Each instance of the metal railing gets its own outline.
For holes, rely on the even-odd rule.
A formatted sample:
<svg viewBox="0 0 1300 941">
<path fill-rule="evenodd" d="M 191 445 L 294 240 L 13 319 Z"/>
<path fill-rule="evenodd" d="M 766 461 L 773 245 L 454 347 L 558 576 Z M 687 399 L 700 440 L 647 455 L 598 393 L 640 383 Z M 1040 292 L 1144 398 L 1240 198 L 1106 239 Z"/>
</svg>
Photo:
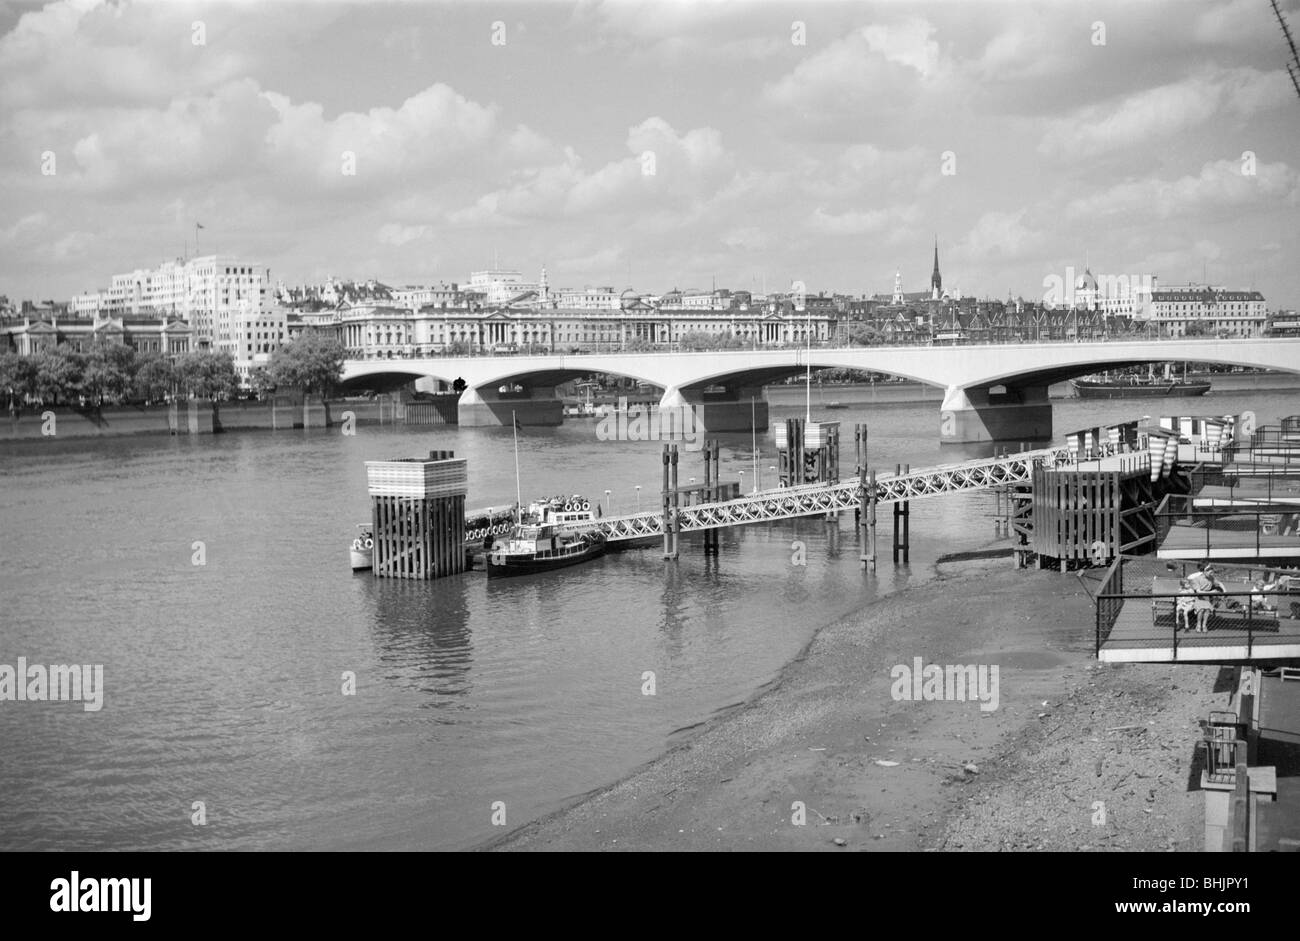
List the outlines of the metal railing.
<svg viewBox="0 0 1300 941">
<path fill-rule="evenodd" d="M 767 342 L 756 341 L 751 337 L 736 336 L 736 345 L 709 347 L 675 341 L 637 342 L 633 339 L 593 340 L 536 344 L 534 349 L 520 348 L 511 352 L 503 352 L 493 348 L 496 344 L 476 345 L 469 349 L 437 350 L 438 344 L 417 344 L 391 351 L 388 356 L 371 349 L 347 358 L 365 362 L 419 358 L 449 358 L 502 357 L 537 355 L 568 355 L 624 353 L 739 352 L 761 350 L 841 350 L 880 347 L 983 346 L 1004 345 L 1070 345 L 1082 343 L 1165 342 L 1203 342 L 1220 346 L 1226 341 L 1213 337 L 1170 336 L 1161 333 L 1085 334 L 1064 336 L 1020 330 L 987 336 L 969 336 L 954 344 L 949 343 L 935 344 L 933 336 L 927 333 L 914 338 L 881 335 L 866 343 L 850 343 L 840 338 Z M 851 326 L 868 321 L 846 321 Z M 719 317 L 718 322 L 726 322 L 726 318 Z"/>
<path fill-rule="evenodd" d="M 854 476 L 835 483 L 818 483 L 766 490 L 722 501 L 678 507 L 676 532 L 687 532 L 859 509 L 861 481 Z M 918 469 L 902 474 L 878 475 L 876 496 L 879 504 L 907 501 L 956 492 L 989 489 L 1012 483 L 1029 482 L 1036 464 L 1053 467 L 1068 460 L 1066 448 L 1058 447 Z M 640 538 L 663 534 L 663 510 L 650 510 L 635 515 L 609 516 L 574 528 L 601 530 L 609 541 Z"/>
<path fill-rule="evenodd" d="M 1255 500 L 1270 501 L 1276 496 L 1280 498 L 1294 498 L 1300 495 L 1300 466 L 1289 468 L 1284 466 L 1249 468 L 1243 474 L 1241 466 L 1227 465 L 1221 466 L 1198 464 L 1188 474 L 1192 492 L 1199 495 L 1204 488 L 1210 486 L 1226 488 L 1229 492 L 1223 499 L 1248 501 Z"/>
<path fill-rule="evenodd" d="M 1300 506 L 1292 507 L 1277 505 L 1198 505 L 1196 494 L 1167 494 L 1155 510 L 1157 547 L 1162 549 L 1169 534 L 1178 526 L 1204 531 L 1204 546 L 1186 547 L 1187 552 L 1195 552 L 1207 559 L 1215 547 L 1215 535 L 1252 533 L 1254 553 L 1261 555 L 1265 549 L 1289 549 L 1288 544 L 1264 545 L 1262 536 L 1294 537 L 1295 548 L 1300 550 Z M 1224 546 L 1226 539 L 1220 538 L 1218 548 L 1251 548 L 1241 545 L 1240 540 L 1232 540 L 1232 545 Z"/>
<path fill-rule="evenodd" d="M 1095 656 L 1099 656 L 1101 647 L 1110 634 L 1117 620 L 1124 603 L 1123 578 L 1123 557 L 1116 557 L 1107 571 L 1095 596 L 1096 610 L 1096 635 Z"/>
<path fill-rule="evenodd" d="M 1099 657 L 1103 646 L 1110 640 L 1121 614 L 1127 605 L 1149 606 L 1150 630 L 1134 634 L 1130 625 L 1125 634 L 1125 642 L 1150 647 L 1171 647 L 1175 658 L 1191 637 L 1209 639 L 1216 633 L 1224 644 L 1244 642 L 1248 658 L 1254 656 L 1261 640 L 1300 644 L 1300 570 L 1261 566 L 1213 565 L 1215 576 L 1225 590 L 1189 594 L 1179 587 L 1179 582 L 1200 570 L 1198 563 L 1126 556 L 1114 561 L 1095 596 L 1095 655 Z M 1196 634 L 1197 611 L 1188 611 L 1185 620 L 1177 614 L 1180 600 L 1186 605 L 1189 600 L 1209 601 L 1213 606 L 1205 618 L 1205 632 Z"/>
</svg>

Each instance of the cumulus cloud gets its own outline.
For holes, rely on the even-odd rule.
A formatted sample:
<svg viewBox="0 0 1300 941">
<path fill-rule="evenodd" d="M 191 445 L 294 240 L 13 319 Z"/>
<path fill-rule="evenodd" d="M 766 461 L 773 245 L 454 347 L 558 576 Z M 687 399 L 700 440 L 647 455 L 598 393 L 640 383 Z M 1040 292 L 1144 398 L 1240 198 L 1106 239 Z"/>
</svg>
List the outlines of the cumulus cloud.
<svg viewBox="0 0 1300 941">
<path fill-rule="evenodd" d="M 1072 200 L 1066 207 L 1065 217 L 1072 219 L 1126 216 L 1139 213 L 1146 217 L 1165 219 L 1178 216 L 1210 218 L 1223 211 L 1283 203 L 1294 206 L 1300 201 L 1296 171 L 1284 163 L 1256 163 L 1255 175 L 1244 174 L 1242 161 L 1223 160 L 1206 163 L 1199 173 L 1170 180 L 1156 177 L 1126 181 L 1089 196 Z"/>
<path fill-rule="evenodd" d="M 920 84 L 938 79 L 945 72 L 938 43 L 932 39 L 936 27 L 924 20 L 914 18 L 891 24 L 875 24 L 859 28 L 812 53 L 787 74 L 764 88 L 764 98 L 776 105 L 840 111 L 847 107 L 869 101 L 879 104 L 888 103 L 897 96 L 914 97 Z"/>
<path fill-rule="evenodd" d="M 511 185 L 481 195 L 473 205 L 452 211 L 447 218 L 454 223 L 481 224 L 514 224 L 555 214 L 578 218 L 617 208 L 624 213 L 654 206 L 662 207 L 703 193 L 731 167 L 733 161 L 716 130 L 705 126 L 680 134 L 662 118 L 650 117 L 628 130 L 625 145 L 630 155 L 588 172 L 576 152 L 567 148 L 561 161 L 539 168 L 520 171 Z"/>
<path fill-rule="evenodd" d="M 997 256 L 1013 258 L 1020 255 L 1040 240 L 1040 234 L 1030 229 L 1024 222 L 1025 210 L 1012 211 L 992 211 L 984 213 L 977 221 L 962 243 L 965 253 L 970 257 L 981 259 Z"/>
<path fill-rule="evenodd" d="M 1049 122 L 1037 149 L 1040 153 L 1055 158 L 1082 159 L 1168 137 L 1202 125 L 1219 114 L 1249 115 L 1282 102 L 1288 97 L 1285 74 L 1242 68 L 1201 74 L 1079 109 L 1067 116 Z"/>
<path fill-rule="evenodd" d="M 396 247 L 400 247 L 408 243 L 428 237 L 433 231 L 431 226 L 425 225 L 403 225 L 395 223 L 388 223 L 380 227 L 376 237 L 380 243 Z"/>
<path fill-rule="evenodd" d="M 265 134 L 271 161 L 283 161 L 290 172 L 309 172 L 322 184 L 343 185 L 344 154 L 355 155 L 356 177 L 371 180 L 405 174 L 415 169 L 430 170 L 447 167 L 454 159 L 486 143 L 495 129 L 497 108 L 473 103 L 445 84 L 438 83 L 405 100 L 399 108 L 377 107 L 364 112 L 345 112 L 332 119 L 325 118 L 322 104 L 311 102 L 296 104 L 280 93 L 264 93 L 279 118 Z"/>
</svg>

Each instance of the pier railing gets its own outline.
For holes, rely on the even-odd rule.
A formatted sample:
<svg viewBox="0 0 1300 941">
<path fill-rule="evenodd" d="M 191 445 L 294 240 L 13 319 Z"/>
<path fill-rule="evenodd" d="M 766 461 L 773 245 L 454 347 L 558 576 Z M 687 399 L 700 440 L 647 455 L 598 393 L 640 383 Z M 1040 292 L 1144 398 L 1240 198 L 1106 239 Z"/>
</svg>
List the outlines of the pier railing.
<svg viewBox="0 0 1300 941">
<path fill-rule="evenodd" d="M 1157 551 L 1166 554 L 1177 551 L 1192 559 L 1213 558 L 1216 551 L 1253 550 L 1257 556 L 1266 556 L 1271 552 L 1283 556 L 1300 555 L 1300 498 L 1294 505 L 1255 503 L 1211 503 L 1218 498 L 1184 494 L 1168 494 L 1158 506 L 1155 514 L 1157 530 Z M 1173 545 L 1166 545 L 1172 533 L 1180 537 Z M 1186 538 L 1192 530 L 1197 534 L 1194 540 Z"/>
<path fill-rule="evenodd" d="M 1123 557 L 1116 557 L 1107 571 L 1095 596 L 1096 608 L 1096 652 L 1098 656 L 1101 646 L 1110 635 L 1124 603 L 1123 580 Z"/>
<path fill-rule="evenodd" d="M 685 532 L 854 510 L 860 506 L 862 483 L 856 476 L 832 484 L 811 484 L 767 490 L 733 499 L 682 507 L 677 511 L 678 532 Z M 1030 482 L 1035 465 L 1055 466 L 1069 460 L 1067 449 L 1058 447 L 932 467 L 899 474 L 876 475 L 877 503 L 893 503 L 958 492 L 991 489 L 1009 484 Z M 608 516 L 582 527 L 603 532 L 610 542 L 662 535 L 664 519 L 661 509 L 619 516 Z"/>
<path fill-rule="evenodd" d="M 1204 499 L 1217 499 L 1271 502 L 1275 497 L 1295 499 L 1300 496 L 1300 465 L 1293 468 L 1264 466 L 1251 468 L 1240 465 L 1222 465 L 1203 463 L 1195 466 L 1188 474 L 1192 493 Z M 1205 487 L 1226 487 L 1229 493 L 1201 497 Z"/>
</svg>

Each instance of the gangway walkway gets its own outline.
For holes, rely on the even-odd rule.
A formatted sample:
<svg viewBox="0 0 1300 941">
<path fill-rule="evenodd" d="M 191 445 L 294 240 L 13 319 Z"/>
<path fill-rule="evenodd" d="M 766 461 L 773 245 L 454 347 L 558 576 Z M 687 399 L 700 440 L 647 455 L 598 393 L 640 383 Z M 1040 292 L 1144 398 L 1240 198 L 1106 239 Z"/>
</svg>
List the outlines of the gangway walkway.
<svg viewBox="0 0 1300 941">
<path fill-rule="evenodd" d="M 860 478 L 854 477 L 832 484 L 812 484 L 767 490 L 730 500 L 677 508 L 681 533 L 708 529 L 781 520 L 858 509 L 860 502 Z M 935 466 L 906 473 L 877 475 L 876 482 L 878 503 L 886 504 L 948 494 L 996 488 L 1010 484 L 1030 482 L 1035 463 L 1053 467 L 1072 461 L 1067 448 L 1058 447 Z M 603 518 L 578 528 L 603 532 L 610 543 L 663 535 L 664 516 L 662 509 Z"/>
</svg>

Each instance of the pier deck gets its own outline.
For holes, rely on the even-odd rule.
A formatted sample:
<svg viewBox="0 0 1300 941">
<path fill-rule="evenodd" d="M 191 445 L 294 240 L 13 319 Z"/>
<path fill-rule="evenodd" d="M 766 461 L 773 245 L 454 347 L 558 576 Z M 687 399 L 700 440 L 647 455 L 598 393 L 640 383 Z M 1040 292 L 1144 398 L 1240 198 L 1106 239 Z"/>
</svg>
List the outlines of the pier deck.
<svg viewBox="0 0 1300 941">
<path fill-rule="evenodd" d="M 1240 618 L 1227 618 L 1211 615 L 1206 633 L 1182 632 L 1175 637 L 1173 625 L 1154 621 L 1150 599 L 1132 598 L 1125 601 L 1108 639 L 1102 644 L 1097 658 L 1104 662 L 1221 662 L 1300 658 L 1300 620 L 1283 612 L 1274 621 L 1265 621 L 1250 630 L 1245 629 Z"/>
</svg>

